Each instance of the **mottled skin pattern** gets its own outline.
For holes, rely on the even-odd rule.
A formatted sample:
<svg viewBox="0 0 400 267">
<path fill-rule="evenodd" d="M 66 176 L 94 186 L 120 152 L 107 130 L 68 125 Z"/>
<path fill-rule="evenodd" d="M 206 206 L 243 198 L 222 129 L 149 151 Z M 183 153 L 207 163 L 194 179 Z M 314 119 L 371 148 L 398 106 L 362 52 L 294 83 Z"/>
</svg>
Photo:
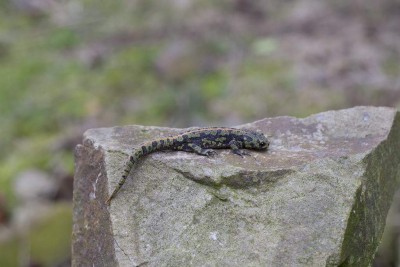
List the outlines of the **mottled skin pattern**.
<svg viewBox="0 0 400 267">
<path fill-rule="evenodd" d="M 143 143 L 136 148 L 134 148 L 126 164 L 123 175 L 118 184 L 106 202 L 108 205 L 112 199 L 113 199 L 124 183 L 128 175 L 136 162 L 142 157 L 152 152 L 166 150 L 176 150 L 196 153 L 205 156 L 211 156 L 215 155 L 215 151 L 211 149 L 219 149 L 230 148 L 233 153 L 243 157 L 245 155 L 249 155 L 249 153 L 240 149 L 266 150 L 270 144 L 263 133 L 257 131 L 231 128 L 211 127 L 213 128 L 200 128 L 185 132 L 179 135 L 162 138 Z"/>
</svg>

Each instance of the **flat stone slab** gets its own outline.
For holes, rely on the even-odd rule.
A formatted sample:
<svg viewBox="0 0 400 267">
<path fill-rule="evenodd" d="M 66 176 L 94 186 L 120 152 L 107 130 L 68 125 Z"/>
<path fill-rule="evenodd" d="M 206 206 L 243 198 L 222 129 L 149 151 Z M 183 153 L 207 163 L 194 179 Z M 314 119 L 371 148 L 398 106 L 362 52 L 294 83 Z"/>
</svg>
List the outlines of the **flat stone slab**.
<svg viewBox="0 0 400 267">
<path fill-rule="evenodd" d="M 104 204 L 122 174 L 124 164 L 131 149 L 141 142 L 181 132 L 185 130 L 155 127 L 132 126 L 92 129 L 85 132 L 83 144 L 76 147 L 76 169 L 74 187 L 74 216 L 72 260 L 73 266 L 314 266 L 367 266 L 371 264 L 383 231 L 388 210 L 400 178 L 400 117 L 395 109 L 380 107 L 358 107 L 350 109 L 320 113 L 303 119 L 288 117 L 268 118 L 237 127 L 259 129 L 267 135 L 271 143 L 268 152 L 250 151 L 251 155 L 242 158 L 226 150 L 218 150 L 216 157 L 210 158 L 191 153 L 173 151 L 152 153 L 135 166 L 124 185 L 109 207 Z"/>
</svg>

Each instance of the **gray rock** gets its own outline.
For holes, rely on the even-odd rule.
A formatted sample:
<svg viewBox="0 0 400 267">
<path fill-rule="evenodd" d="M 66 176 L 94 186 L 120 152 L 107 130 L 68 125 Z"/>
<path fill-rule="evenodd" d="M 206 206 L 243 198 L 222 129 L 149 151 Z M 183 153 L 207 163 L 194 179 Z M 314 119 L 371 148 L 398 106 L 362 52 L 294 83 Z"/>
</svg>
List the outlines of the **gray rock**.
<svg viewBox="0 0 400 267">
<path fill-rule="evenodd" d="M 370 266 L 381 238 L 387 213 L 400 176 L 400 116 L 393 108 L 357 107 L 352 109 L 325 112 L 302 119 L 283 117 L 265 119 L 239 127 L 261 129 L 272 141 L 268 152 L 253 152 L 243 159 L 225 150 L 220 150 L 213 159 L 186 152 L 160 152 L 151 154 L 136 165 L 122 189 L 108 208 L 104 202 L 120 178 L 125 160 L 132 147 L 144 141 L 178 132 L 178 129 L 134 126 L 94 129 L 88 130 L 84 136 L 84 143 L 76 147 L 76 168 L 74 193 L 73 266 L 285 266 Z"/>
<path fill-rule="evenodd" d="M 15 179 L 14 186 L 14 191 L 18 199 L 23 202 L 42 201 L 53 196 L 56 192 L 57 188 L 57 184 L 55 180 L 51 178 L 48 174 L 39 170 L 32 169 L 24 171 L 18 175 Z"/>
</svg>

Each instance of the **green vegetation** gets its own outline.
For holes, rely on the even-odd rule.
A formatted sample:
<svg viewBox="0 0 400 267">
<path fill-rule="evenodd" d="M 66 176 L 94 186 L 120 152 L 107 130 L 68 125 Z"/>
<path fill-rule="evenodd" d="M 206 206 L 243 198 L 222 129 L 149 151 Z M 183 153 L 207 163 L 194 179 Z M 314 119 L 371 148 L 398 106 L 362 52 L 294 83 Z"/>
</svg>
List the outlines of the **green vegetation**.
<svg viewBox="0 0 400 267">
<path fill-rule="evenodd" d="M 20 236 L 14 236 L 7 241 L 0 243 L 0 266 L 18 266 L 23 262 L 29 261 L 32 263 L 40 263 L 41 266 L 54 266 L 61 261 L 68 259 L 68 255 L 70 254 L 72 221 L 72 213 L 71 204 L 61 203 L 55 205 L 52 209 L 51 213 L 33 223 L 26 233 L 20 233 Z"/>
<path fill-rule="evenodd" d="M 89 127 L 112 126 L 124 124 L 157 125 L 175 127 L 239 124 L 269 116 L 282 115 L 304 116 L 324 110 L 363 104 L 400 106 L 395 88 L 400 66 L 395 56 L 398 46 L 380 45 L 379 36 L 365 38 L 357 29 L 381 29 L 381 36 L 397 36 L 380 24 L 392 20 L 385 10 L 397 10 L 395 4 L 385 1 L 374 13 L 380 16 L 367 17 L 364 27 L 343 27 L 346 16 L 355 18 L 347 23 L 359 23 L 363 18 L 356 4 L 327 2 L 327 10 L 332 9 L 328 23 L 320 23 L 312 16 L 303 21 L 299 18 L 286 18 L 297 5 L 277 1 L 265 4 L 248 1 L 199 1 L 195 2 L 177 1 L 168 2 L 144 0 L 134 1 L 49 1 L 55 4 L 40 7 L 16 6 L 11 3 L 28 1 L 0 1 L 0 195 L 4 195 L 11 210 L 17 205 L 13 190 L 13 180 L 24 169 L 39 169 L 56 176 L 59 167 L 69 175 L 73 175 L 73 152 L 71 147 L 58 149 L 59 143 L 70 136 L 81 136 L 81 132 Z M 343 39 L 352 45 L 344 56 L 341 43 L 335 43 Z M 377 51 L 390 51 L 382 58 L 369 56 L 368 51 L 375 55 Z M 389 79 L 382 84 L 372 82 Z M 12 251 L 13 244 L 4 249 Z M 347 33 L 346 28 L 356 30 Z M 369 80 L 375 74 L 378 78 Z"/>
</svg>

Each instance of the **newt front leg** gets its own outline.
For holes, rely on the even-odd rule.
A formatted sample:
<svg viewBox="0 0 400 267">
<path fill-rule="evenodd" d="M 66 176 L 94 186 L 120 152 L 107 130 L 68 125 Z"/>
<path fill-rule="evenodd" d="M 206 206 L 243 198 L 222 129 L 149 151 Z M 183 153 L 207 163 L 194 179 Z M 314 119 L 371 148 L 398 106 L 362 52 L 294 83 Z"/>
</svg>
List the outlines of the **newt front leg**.
<svg viewBox="0 0 400 267">
<path fill-rule="evenodd" d="M 240 143 L 235 140 L 233 140 L 229 142 L 229 145 L 232 151 L 232 153 L 233 153 L 242 157 L 244 157 L 246 155 L 250 155 L 250 153 L 246 151 L 240 149 L 241 147 Z"/>
</svg>

